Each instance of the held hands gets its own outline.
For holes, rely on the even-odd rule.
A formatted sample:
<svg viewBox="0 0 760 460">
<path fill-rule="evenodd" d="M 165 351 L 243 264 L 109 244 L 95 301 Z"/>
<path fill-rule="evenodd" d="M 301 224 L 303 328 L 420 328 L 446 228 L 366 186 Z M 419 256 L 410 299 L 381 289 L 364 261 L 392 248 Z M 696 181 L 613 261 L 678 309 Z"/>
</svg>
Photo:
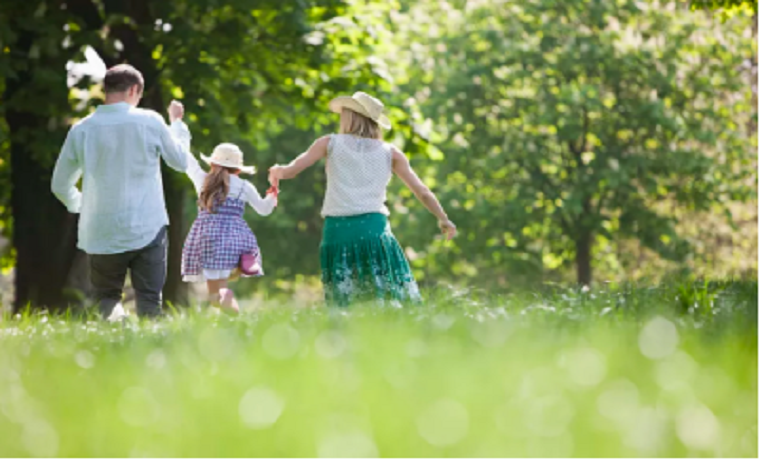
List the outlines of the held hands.
<svg viewBox="0 0 760 460">
<path fill-rule="evenodd" d="M 267 191 L 267 196 L 272 195 L 276 206 L 277 206 L 278 202 L 279 186 L 279 182 L 282 177 L 282 166 L 276 165 L 269 169 L 269 175 L 268 179 L 270 183 L 271 187 Z"/>
<path fill-rule="evenodd" d="M 447 241 L 452 239 L 456 236 L 457 232 L 456 225 L 450 220 L 446 219 L 444 220 L 439 220 L 438 225 L 442 233 L 446 238 Z"/>
<path fill-rule="evenodd" d="M 184 107 L 182 103 L 176 100 L 172 100 L 168 108 L 169 117 L 171 122 L 182 119 L 184 115 Z"/>
<path fill-rule="evenodd" d="M 278 197 L 279 191 L 278 187 L 273 185 L 268 189 L 266 193 L 267 197 L 272 196 L 274 202 L 274 206 L 277 207 L 278 203 Z"/>
<path fill-rule="evenodd" d="M 271 185 L 275 188 L 279 188 L 279 181 L 284 178 L 284 167 L 279 165 L 274 165 L 269 170 L 269 174 L 268 178 Z"/>
</svg>

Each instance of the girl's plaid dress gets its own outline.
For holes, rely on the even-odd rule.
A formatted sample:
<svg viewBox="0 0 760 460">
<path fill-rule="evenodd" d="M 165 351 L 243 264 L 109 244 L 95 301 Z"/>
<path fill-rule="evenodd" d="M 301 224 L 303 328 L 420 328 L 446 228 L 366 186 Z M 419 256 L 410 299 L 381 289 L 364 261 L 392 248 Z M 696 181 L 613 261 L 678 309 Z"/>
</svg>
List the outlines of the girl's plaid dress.
<svg viewBox="0 0 760 460">
<path fill-rule="evenodd" d="M 243 218 L 246 203 L 238 197 L 229 197 L 212 212 L 201 209 L 187 236 L 182 255 L 182 275 L 195 277 L 203 274 L 203 270 L 233 270 L 239 266 L 241 255 L 248 253 L 253 254 L 259 267 L 262 267 L 260 253 L 256 238 Z M 257 273 L 250 276 L 263 276 L 263 269 Z"/>
</svg>

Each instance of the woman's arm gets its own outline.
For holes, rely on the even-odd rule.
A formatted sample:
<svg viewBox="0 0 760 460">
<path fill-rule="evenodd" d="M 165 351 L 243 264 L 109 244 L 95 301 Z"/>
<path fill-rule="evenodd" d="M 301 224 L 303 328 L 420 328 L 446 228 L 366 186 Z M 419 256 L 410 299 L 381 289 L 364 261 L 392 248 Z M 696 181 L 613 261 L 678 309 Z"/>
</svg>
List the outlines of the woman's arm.
<svg viewBox="0 0 760 460">
<path fill-rule="evenodd" d="M 308 150 L 300 155 L 294 160 L 286 166 L 276 165 L 269 169 L 269 180 L 271 184 L 277 186 L 280 179 L 291 179 L 295 177 L 305 169 L 311 166 L 319 160 L 325 157 L 327 153 L 327 147 L 331 136 L 324 136 L 315 141 Z"/>
<path fill-rule="evenodd" d="M 393 167 L 394 172 L 398 177 L 402 179 L 409 189 L 414 193 L 416 197 L 431 213 L 437 217 L 439 227 L 444 235 L 450 240 L 456 235 L 456 226 L 449 219 L 440 203 L 435 195 L 422 181 L 412 168 L 407 157 L 404 154 L 394 147 L 392 151 Z"/>
</svg>

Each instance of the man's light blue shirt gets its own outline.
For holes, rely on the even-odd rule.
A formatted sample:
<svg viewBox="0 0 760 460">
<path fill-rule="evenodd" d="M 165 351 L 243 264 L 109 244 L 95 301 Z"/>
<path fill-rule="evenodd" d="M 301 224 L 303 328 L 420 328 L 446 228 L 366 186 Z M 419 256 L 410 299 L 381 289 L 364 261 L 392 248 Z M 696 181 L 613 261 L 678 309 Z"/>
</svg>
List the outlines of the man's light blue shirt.
<svg viewBox="0 0 760 460">
<path fill-rule="evenodd" d="M 161 228 L 169 223 L 164 197 L 160 165 L 161 157 L 172 168 L 181 172 L 186 171 L 190 134 L 185 124 L 176 120 L 170 129 L 160 115 L 153 111 L 133 107 L 126 103 L 100 105 L 96 111 L 73 126 L 69 132 L 55 167 L 52 180 L 52 191 L 72 213 L 80 213 L 78 247 L 89 254 L 116 254 L 144 248 L 153 240 Z M 82 192 L 76 186 L 81 177 L 82 181 Z"/>
</svg>

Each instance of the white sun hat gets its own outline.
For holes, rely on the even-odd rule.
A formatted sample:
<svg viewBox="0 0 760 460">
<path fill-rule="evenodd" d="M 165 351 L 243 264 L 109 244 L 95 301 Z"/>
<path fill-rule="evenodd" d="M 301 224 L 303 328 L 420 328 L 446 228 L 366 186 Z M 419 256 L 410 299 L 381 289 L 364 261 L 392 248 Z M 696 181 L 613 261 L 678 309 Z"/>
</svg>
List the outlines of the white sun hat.
<svg viewBox="0 0 760 460">
<path fill-rule="evenodd" d="M 201 154 L 201 158 L 208 164 L 215 164 L 219 166 L 237 169 L 246 174 L 255 174 L 255 167 L 251 166 L 245 166 L 243 163 L 243 152 L 237 145 L 230 143 L 222 143 L 215 147 L 210 158 Z"/>
<path fill-rule="evenodd" d="M 351 110 L 365 116 L 378 123 L 383 129 L 391 129 L 391 123 L 384 111 L 384 104 L 376 98 L 364 92 L 357 92 L 352 96 L 341 96 L 334 98 L 329 104 L 330 111 L 340 114 L 344 108 Z"/>
</svg>

